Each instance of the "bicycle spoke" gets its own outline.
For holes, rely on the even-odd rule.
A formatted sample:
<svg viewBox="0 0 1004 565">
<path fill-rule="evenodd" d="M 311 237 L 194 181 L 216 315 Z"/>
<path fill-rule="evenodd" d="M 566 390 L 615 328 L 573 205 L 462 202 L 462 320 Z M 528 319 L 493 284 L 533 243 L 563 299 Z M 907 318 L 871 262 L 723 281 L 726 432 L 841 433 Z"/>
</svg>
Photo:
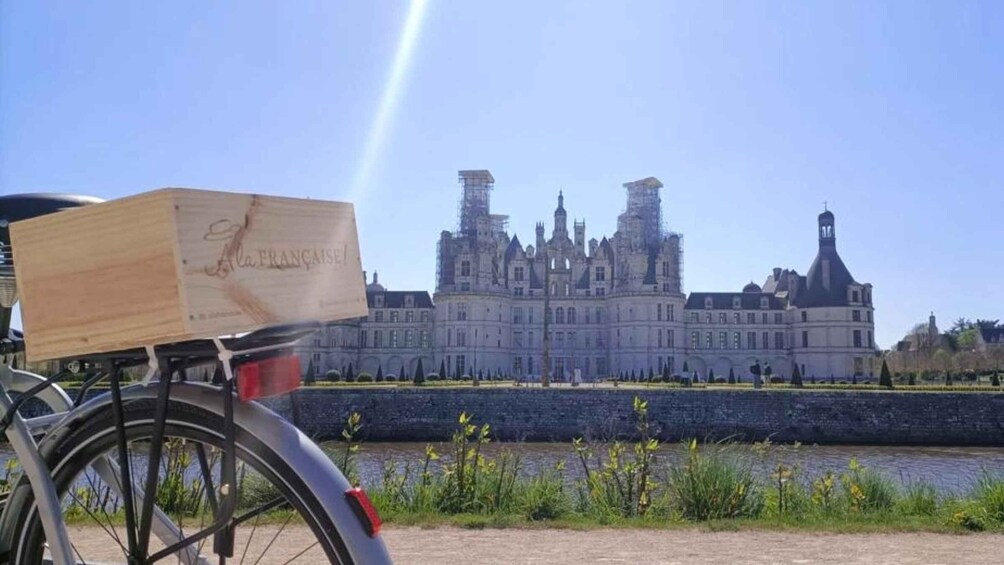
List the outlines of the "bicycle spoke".
<svg viewBox="0 0 1004 565">
<path fill-rule="evenodd" d="M 98 505 L 105 516 L 111 529 L 111 534 L 121 547 L 125 547 L 117 533 L 110 515 L 108 514 L 104 503 L 102 502 Z M 84 474 L 90 487 L 93 491 L 97 492 L 98 490 L 93 481 L 91 474 L 86 469 Z"/>
<path fill-rule="evenodd" d="M 294 514 L 290 514 L 286 519 L 280 528 L 275 534 L 266 546 L 259 557 L 254 563 L 253 565 L 257 565 L 268 551 L 284 530 L 286 526 L 290 521 L 293 515 Z"/>
<path fill-rule="evenodd" d="M 112 535 L 106 527 L 76 495 L 71 489 L 68 493 L 73 500 L 106 532 L 122 549 L 125 555 L 128 556 L 128 551 L 126 547 L 122 545 L 116 536 Z"/>
<path fill-rule="evenodd" d="M 255 517 L 250 534 L 249 534 L 241 557 L 240 564 L 243 565 L 246 556 L 249 548 L 257 527 L 261 515 L 259 512 Z"/>
<path fill-rule="evenodd" d="M 311 549 L 319 544 L 319 541 L 315 541 L 315 542 L 300 552 L 290 559 L 286 561 L 283 565 L 287 565 L 306 553 Z"/>
</svg>

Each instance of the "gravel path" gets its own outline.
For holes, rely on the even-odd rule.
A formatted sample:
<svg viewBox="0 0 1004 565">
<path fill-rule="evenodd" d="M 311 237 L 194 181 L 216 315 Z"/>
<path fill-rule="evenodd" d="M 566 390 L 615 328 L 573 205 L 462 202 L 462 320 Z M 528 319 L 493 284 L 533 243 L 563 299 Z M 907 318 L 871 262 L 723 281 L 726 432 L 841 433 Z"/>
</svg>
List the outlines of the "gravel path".
<svg viewBox="0 0 1004 565">
<path fill-rule="evenodd" d="M 382 534 L 396 563 L 402 565 L 475 564 L 479 565 L 562 564 L 576 565 L 593 564 L 870 564 L 923 565 L 948 564 L 999 564 L 1004 562 L 1004 535 L 884 534 L 816 534 L 781 532 L 706 532 L 694 530 L 597 530 L 585 531 L 532 529 L 483 529 L 396 527 L 390 526 Z M 303 526 L 289 526 L 267 552 L 261 563 L 281 563 L 295 556 L 295 563 L 322 563 L 323 557 L 316 548 L 302 555 L 296 555 L 313 540 Z M 116 544 L 95 528 L 71 528 L 71 536 L 88 561 L 101 557 L 113 561 L 122 556 Z M 253 562 L 270 539 L 275 526 L 262 526 L 248 549 L 248 562 Z M 244 552 L 243 539 L 238 539 L 238 556 Z"/>
</svg>

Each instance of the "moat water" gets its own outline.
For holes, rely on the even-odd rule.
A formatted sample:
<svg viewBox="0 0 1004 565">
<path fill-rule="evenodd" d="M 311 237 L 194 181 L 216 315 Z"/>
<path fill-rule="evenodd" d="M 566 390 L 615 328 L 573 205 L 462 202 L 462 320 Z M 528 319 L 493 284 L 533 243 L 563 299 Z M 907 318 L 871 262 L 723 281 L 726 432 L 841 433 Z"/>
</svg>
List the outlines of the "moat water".
<svg viewBox="0 0 1004 565">
<path fill-rule="evenodd" d="M 964 492 L 985 472 L 1004 476 L 1004 448 L 962 447 L 923 447 L 820 445 L 774 445 L 763 455 L 754 453 L 748 444 L 729 447 L 730 452 L 746 459 L 757 474 L 767 478 L 780 462 L 796 467 L 797 477 L 813 478 L 831 470 L 837 474 L 847 469 L 851 460 L 855 458 L 860 465 L 879 471 L 901 485 L 922 480 L 945 492 Z M 533 474 L 563 463 L 565 477 L 571 481 L 584 475 L 581 464 L 570 443 L 489 443 L 486 453 L 493 457 L 503 450 L 509 450 L 520 456 L 524 474 Z M 364 485 L 371 488 L 380 484 L 384 466 L 390 464 L 400 469 L 409 463 L 416 475 L 424 457 L 426 443 L 363 443 L 356 460 Z M 687 451 L 679 444 L 668 444 L 659 449 L 658 466 L 662 472 L 685 457 Z M 447 460 L 452 446 L 448 443 L 433 443 L 434 449 Z M 338 452 L 339 445 L 328 443 L 324 448 Z M 605 456 L 604 447 L 598 445 L 592 451 Z"/>
</svg>

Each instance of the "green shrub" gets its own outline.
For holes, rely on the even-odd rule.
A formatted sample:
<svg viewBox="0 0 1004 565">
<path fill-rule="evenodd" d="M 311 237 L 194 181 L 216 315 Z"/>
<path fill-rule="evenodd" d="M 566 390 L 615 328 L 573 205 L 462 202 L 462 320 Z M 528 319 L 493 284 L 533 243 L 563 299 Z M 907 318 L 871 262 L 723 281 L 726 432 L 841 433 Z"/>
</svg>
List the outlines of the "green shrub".
<svg viewBox="0 0 1004 565">
<path fill-rule="evenodd" d="M 784 383 L 784 381 L 783 377 L 779 376 L 772 376 L 768 381 L 772 384 L 780 384 Z"/>
<path fill-rule="evenodd" d="M 892 508 L 896 500 L 896 490 L 892 481 L 880 473 L 860 465 L 855 458 L 850 460 L 848 470 L 840 477 L 846 503 L 852 511 L 863 512 L 885 511 Z"/>
<path fill-rule="evenodd" d="M 1004 478 L 985 471 L 975 485 L 970 496 L 975 506 L 990 524 L 999 525 L 1004 524 Z"/>
<path fill-rule="evenodd" d="M 910 482 L 905 488 L 902 497 L 896 502 L 896 508 L 901 514 L 909 516 L 932 516 L 936 514 L 938 510 L 939 503 L 937 491 L 931 484 L 922 482 Z"/>
<path fill-rule="evenodd" d="M 672 468 L 669 474 L 669 485 L 677 511 L 686 519 L 701 521 L 726 518 L 751 518 L 759 516 L 763 509 L 763 497 L 755 482 L 750 464 L 739 460 L 720 450 L 702 454 L 695 439 L 688 446 L 689 457 L 686 463 Z"/>
<path fill-rule="evenodd" d="M 386 382 L 396 382 L 398 378 L 394 375 L 388 375 L 384 377 L 384 378 Z"/>
<path fill-rule="evenodd" d="M 333 382 L 338 382 L 341 378 L 341 373 L 337 370 L 331 369 L 325 372 L 325 376 L 326 380 Z"/>
<path fill-rule="evenodd" d="M 569 500 L 564 490 L 564 480 L 562 474 L 562 465 L 534 476 L 517 492 L 519 511 L 530 521 L 553 520 L 563 517 L 570 511 Z"/>
<path fill-rule="evenodd" d="M 368 373 L 362 372 L 358 376 L 355 382 L 364 383 L 374 382 L 373 376 Z"/>
<path fill-rule="evenodd" d="M 440 381 L 441 380 L 440 376 L 434 373 L 430 373 L 430 374 L 426 376 L 426 380 L 430 382 Z"/>
</svg>

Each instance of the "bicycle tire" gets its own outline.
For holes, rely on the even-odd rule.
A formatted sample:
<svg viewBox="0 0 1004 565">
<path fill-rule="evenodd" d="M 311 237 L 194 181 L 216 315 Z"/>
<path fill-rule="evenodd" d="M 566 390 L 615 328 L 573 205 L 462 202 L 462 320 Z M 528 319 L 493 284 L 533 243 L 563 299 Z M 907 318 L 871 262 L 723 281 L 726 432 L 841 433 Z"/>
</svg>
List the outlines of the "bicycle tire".
<svg viewBox="0 0 1004 565">
<path fill-rule="evenodd" d="M 376 551 L 362 556 L 358 550 L 353 555 L 335 524 L 330 509 L 316 494 L 319 485 L 308 485 L 304 473 L 242 422 L 235 419 L 238 457 L 275 484 L 308 525 L 331 563 L 390 562 L 381 541 Z M 48 435 L 40 450 L 50 468 L 57 491 L 62 497 L 94 458 L 115 448 L 115 427 L 111 410 L 101 409 L 103 403 L 107 409 L 107 399 L 96 399 L 83 407 L 82 413 L 59 427 Z M 167 413 L 166 434 L 171 437 L 186 438 L 209 445 L 222 441 L 223 420 L 221 414 L 205 409 L 206 394 L 214 395 L 221 401 L 221 391 L 198 385 L 181 385 L 178 392 L 196 393 L 203 402 L 193 403 L 172 395 Z M 19 510 L 14 533 L 16 539 L 12 545 L 12 563 L 29 565 L 40 562 L 43 534 L 26 479 L 14 489 Z M 146 437 L 152 427 L 154 400 L 150 394 L 126 389 L 123 407 L 127 433 L 131 439 Z M 339 474 L 327 485 L 327 489 L 348 482 Z M 297 432 L 302 440 L 310 441 Z"/>
</svg>

